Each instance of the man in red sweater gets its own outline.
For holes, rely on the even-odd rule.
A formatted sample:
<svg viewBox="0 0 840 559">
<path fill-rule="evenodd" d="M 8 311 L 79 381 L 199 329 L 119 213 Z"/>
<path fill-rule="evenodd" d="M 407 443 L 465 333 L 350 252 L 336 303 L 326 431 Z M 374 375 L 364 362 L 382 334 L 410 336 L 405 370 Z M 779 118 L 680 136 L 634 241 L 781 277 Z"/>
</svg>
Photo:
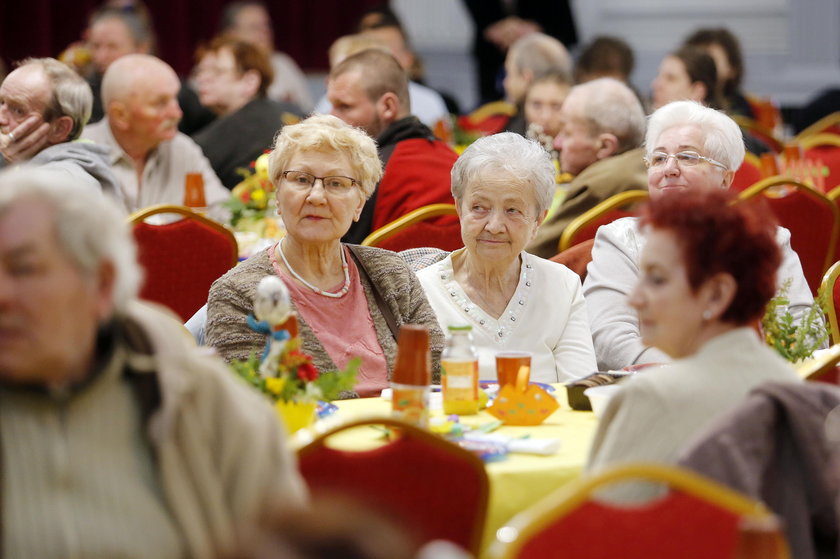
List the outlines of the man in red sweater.
<svg viewBox="0 0 840 559">
<path fill-rule="evenodd" d="M 330 74 L 327 95 L 333 107 L 332 114 L 353 125 L 362 128 L 377 141 L 380 157 L 385 168 L 383 178 L 363 209 L 359 221 L 353 224 L 342 241 L 359 244 L 370 233 L 417 208 L 434 203 L 454 203 L 450 188 L 450 170 L 458 156 L 447 144 L 436 138 L 431 130 L 411 114 L 406 74 L 394 57 L 380 50 L 369 49 L 350 56 L 334 67 Z M 441 225 L 456 220 L 456 216 L 443 216 L 433 222 Z"/>
</svg>

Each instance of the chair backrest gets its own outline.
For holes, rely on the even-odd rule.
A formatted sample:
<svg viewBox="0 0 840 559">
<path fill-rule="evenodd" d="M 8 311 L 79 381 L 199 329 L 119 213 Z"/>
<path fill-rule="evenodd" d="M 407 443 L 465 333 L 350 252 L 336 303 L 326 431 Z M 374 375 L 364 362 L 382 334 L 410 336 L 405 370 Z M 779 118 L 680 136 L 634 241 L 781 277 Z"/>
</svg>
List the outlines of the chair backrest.
<svg viewBox="0 0 840 559">
<path fill-rule="evenodd" d="M 469 114 L 458 117 L 458 124 L 461 129 L 483 134 L 494 134 L 503 130 L 509 121 L 517 112 L 516 106 L 505 101 L 493 101 L 485 104 L 477 108 Z"/>
<path fill-rule="evenodd" d="M 769 130 L 774 130 L 781 124 L 782 120 L 781 112 L 778 106 L 772 99 L 747 93 L 745 97 L 755 117 L 755 120 L 765 128 Z"/>
<path fill-rule="evenodd" d="M 760 199 L 767 203 L 780 224 L 791 231 L 791 246 L 799 256 L 805 277 L 813 293 L 816 294 L 825 271 L 834 260 L 835 250 L 840 229 L 840 210 L 836 204 L 811 186 L 786 177 L 777 176 L 764 179 L 738 195 L 740 201 L 746 201 Z"/>
<path fill-rule="evenodd" d="M 757 121 L 742 115 L 731 115 L 731 117 L 739 126 L 742 130 L 766 144 L 768 148 L 777 153 L 781 153 L 784 148 L 783 142 L 777 138 L 772 130 Z"/>
<path fill-rule="evenodd" d="M 825 133 L 834 134 L 840 134 L 840 111 L 829 114 L 801 131 L 800 133 L 795 136 L 794 141 L 799 142 L 808 137 L 817 134 Z"/>
<path fill-rule="evenodd" d="M 141 298 L 157 302 L 169 307 L 186 321 L 206 302 L 210 286 L 215 280 L 236 264 L 238 256 L 237 242 L 232 232 L 221 225 L 182 206 L 159 205 L 140 210 L 128 218 L 133 227 L 133 234 L 138 246 L 138 260 L 146 273 L 140 293 Z M 177 214 L 178 220 L 157 225 L 146 222 L 149 217 L 161 214 Z"/>
<path fill-rule="evenodd" d="M 836 556 L 840 524 L 836 507 L 840 494 L 837 481 L 837 445 L 831 420 L 840 404 L 840 388 L 820 382 L 768 382 L 756 387 L 733 409 L 716 418 L 681 450 L 677 463 L 766 504 L 785 524 L 785 534 L 793 556 L 799 559 Z"/>
<path fill-rule="evenodd" d="M 454 204 L 445 204 L 439 203 L 420 207 L 374 231 L 363 240 L 361 244 L 365 246 L 375 246 L 397 252 L 413 248 L 426 247 L 433 247 L 448 251 L 456 250 L 463 247 L 460 231 L 460 224 Z M 426 221 L 441 216 L 449 216 L 444 219 L 430 223 Z"/>
<path fill-rule="evenodd" d="M 377 418 L 349 423 L 329 431 L 301 449 L 298 454 L 300 471 L 313 493 L 337 494 L 357 499 L 387 515 L 415 536 L 419 543 L 442 539 L 456 543 L 477 556 L 481 545 L 487 506 L 489 481 L 483 463 L 476 455 L 427 431 L 390 418 Z M 346 435 L 349 429 L 369 428 L 371 426 L 384 426 L 397 433 L 395 439 L 373 449 L 360 451 L 348 450 L 328 446 L 327 442 L 339 435 Z"/>
<path fill-rule="evenodd" d="M 740 527 L 744 519 L 773 517 L 762 504 L 691 472 L 674 467 L 654 464 L 628 464 L 613 468 L 593 477 L 585 478 L 561 488 L 531 509 L 517 516 L 503 528 L 497 531 L 497 540 L 489 553 L 495 559 L 559 557 L 558 551 L 562 549 L 562 556 L 592 559 L 642 559 L 676 558 L 685 559 L 730 559 L 741 548 Z M 623 482 L 641 480 L 665 485 L 669 490 L 664 496 L 639 504 L 615 504 L 596 500 L 595 495 L 605 487 Z M 786 557 L 786 546 L 782 537 L 778 534 L 775 554 L 763 558 Z"/>
<path fill-rule="evenodd" d="M 828 189 L 840 185 L 840 135 L 823 133 L 805 137 L 797 143 L 803 148 L 803 158 L 807 161 L 819 161 L 827 173 L 822 175 L 822 180 Z"/>
<path fill-rule="evenodd" d="M 744 160 L 741 165 L 735 173 L 730 189 L 736 192 L 740 192 L 758 182 L 762 177 L 761 161 L 756 155 L 746 151 Z"/>
<path fill-rule="evenodd" d="M 644 190 L 629 190 L 610 197 L 572 220 L 563 231 L 558 244 L 558 252 L 562 252 L 577 244 L 590 239 L 594 239 L 599 227 L 620 218 L 635 215 L 636 208 L 639 204 L 648 200 L 649 196 L 648 192 Z"/>
<path fill-rule="evenodd" d="M 818 356 L 804 362 L 796 365 L 797 371 L 804 380 L 811 381 L 824 382 L 830 384 L 838 385 L 838 363 L 840 363 L 840 344 L 835 343 L 829 349 L 819 352 Z"/>
<path fill-rule="evenodd" d="M 552 257 L 550 260 L 564 265 L 580 276 L 581 282 L 586 279 L 588 263 L 592 261 L 592 250 L 594 243 L 594 239 L 589 239 L 575 245 Z"/>
<path fill-rule="evenodd" d="M 840 282 L 837 281 L 840 276 L 840 261 L 833 263 L 823 278 L 821 285 L 823 292 L 828 294 L 825 301 L 827 309 L 830 333 L 830 337 L 832 344 L 836 344 L 840 343 L 840 314 Z"/>
</svg>

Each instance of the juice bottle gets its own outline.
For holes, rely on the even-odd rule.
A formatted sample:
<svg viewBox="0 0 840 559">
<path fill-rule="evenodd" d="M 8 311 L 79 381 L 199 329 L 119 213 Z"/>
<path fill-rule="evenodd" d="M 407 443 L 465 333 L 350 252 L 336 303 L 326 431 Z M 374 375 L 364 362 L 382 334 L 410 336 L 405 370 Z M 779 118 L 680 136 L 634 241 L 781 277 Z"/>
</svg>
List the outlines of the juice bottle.
<svg viewBox="0 0 840 559">
<path fill-rule="evenodd" d="M 478 358 L 472 342 L 471 326 L 448 326 L 449 337 L 441 358 L 441 372 L 444 413 L 449 414 L 467 415 L 478 413 L 479 408 L 478 383 Z"/>
<path fill-rule="evenodd" d="M 431 378 L 431 357 L 429 347 L 429 334 L 425 327 L 418 325 L 407 324 L 401 326 L 398 339 L 397 355 L 391 380 L 392 396 L 392 412 L 395 417 L 422 427 L 428 427 L 428 413 Z"/>
</svg>

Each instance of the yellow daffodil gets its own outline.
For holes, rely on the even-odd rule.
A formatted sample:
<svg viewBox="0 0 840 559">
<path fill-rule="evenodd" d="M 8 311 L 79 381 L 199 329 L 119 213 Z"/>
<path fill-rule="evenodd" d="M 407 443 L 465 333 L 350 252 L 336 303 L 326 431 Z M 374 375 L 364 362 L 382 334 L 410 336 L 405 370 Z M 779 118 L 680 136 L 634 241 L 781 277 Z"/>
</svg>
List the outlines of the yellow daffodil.
<svg viewBox="0 0 840 559">
<path fill-rule="evenodd" d="M 271 393 L 275 395 L 279 395 L 282 391 L 286 383 L 287 379 L 285 377 L 281 378 L 267 378 L 265 381 L 265 388 Z"/>
<path fill-rule="evenodd" d="M 264 153 L 257 158 L 255 162 L 255 174 L 260 177 L 267 178 L 269 177 L 269 154 Z"/>
</svg>

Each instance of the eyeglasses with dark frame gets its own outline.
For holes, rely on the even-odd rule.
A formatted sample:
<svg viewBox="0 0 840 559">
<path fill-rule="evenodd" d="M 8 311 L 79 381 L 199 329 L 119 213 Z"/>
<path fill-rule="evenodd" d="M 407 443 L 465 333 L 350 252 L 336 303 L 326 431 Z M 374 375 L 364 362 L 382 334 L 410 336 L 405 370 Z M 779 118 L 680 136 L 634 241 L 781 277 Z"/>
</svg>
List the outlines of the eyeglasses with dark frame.
<svg viewBox="0 0 840 559">
<path fill-rule="evenodd" d="M 682 151 L 674 154 L 670 154 L 662 151 L 655 151 L 650 154 L 645 156 L 644 160 L 647 167 L 657 169 L 665 166 L 670 158 L 674 158 L 678 165 L 688 167 L 697 165 L 701 162 L 705 162 L 718 167 L 726 171 L 728 168 L 723 164 L 711 158 L 702 155 L 694 151 Z"/>
<path fill-rule="evenodd" d="M 319 177 L 306 172 L 293 170 L 287 170 L 282 173 L 282 177 L 286 180 L 288 184 L 297 190 L 302 191 L 307 191 L 312 188 L 317 180 L 321 180 L 324 190 L 331 194 L 340 195 L 349 192 L 353 186 L 358 184 L 358 181 L 350 177 L 342 176 L 329 176 Z"/>
</svg>

